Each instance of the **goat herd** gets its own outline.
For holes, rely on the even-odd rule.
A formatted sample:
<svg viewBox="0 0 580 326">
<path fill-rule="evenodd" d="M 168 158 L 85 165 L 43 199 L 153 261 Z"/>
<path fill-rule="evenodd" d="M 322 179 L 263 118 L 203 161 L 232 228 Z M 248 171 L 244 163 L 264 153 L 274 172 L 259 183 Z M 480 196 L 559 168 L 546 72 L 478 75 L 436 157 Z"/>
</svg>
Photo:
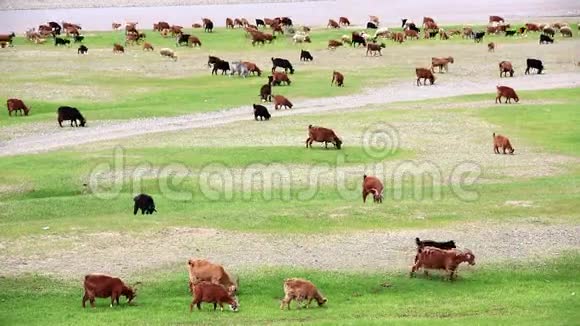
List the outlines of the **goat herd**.
<svg viewBox="0 0 580 326">
<path fill-rule="evenodd" d="M 235 312 L 239 307 L 235 294 L 238 290 L 238 283 L 219 265 L 203 260 L 188 260 L 189 290 L 194 297 L 189 310 L 195 305 L 200 309 L 201 302 L 213 303 L 214 309 L 227 303 Z M 425 17 L 423 21 L 424 37 L 445 40 L 454 35 L 461 35 L 465 38 L 473 38 L 475 42 L 481 42 L 485 34 L 497 34 L 502 32 L 508 37 L 529 32 L 541 32 L 540 43 L 552 43 L 556 28 L 565 37 L 573 36 L 569 25 L 560 23 L 552 24 L 528 24 L 514 31 L 500 16 L 490 16 L 488 30 L 476 32 L 470 27 L 465 27 L 461 30 L 445 30 L 439 27 L 432 18 Z M 411 277 L 419 269 L 439 269 L 447 271 L 450 280 L 454 279 L 457 266 L 464 261 L 474 266 L 475 257 L 470 250 L 457 250 L 454 242 L 422 241 L 416 237 L 417 251 L 411 273 Z M 373 37 L 365 32 L 352 32 L 350 36 L 345 34 L 340 40 L 328 40 L 328 49 L 334 49 L 347 43 L 354 47 L 366 47 L 366 55 L 382 55 L 381 50 L 386 44 L 376 42 L 380 38 L 389 38 L 400 44 L 407 39 L 418 39 L 421 31 L 414 23 L 406 19 L 402 20 L 403 32 L 392 32 L 387 28 L 379 28 L 379 18 L 371 15 L 366 29 L 377 29 Z M 272 19 L 256 19 L 256 25 L 251 25 L 245 18 L 226 19 L 226 28 L 244 28 L 253 46 L 276 40 L 276 34 L 291 34 L 295 43 L 311 43 L 310 29 L 304 26 L 300 32 L 295 30 L 291 19 L 285 16 Z M 84 281 L 83 308 L 87 299 L 94 308 L 95 297 L 111 297 L 111 307 L 123 295 L 131 302 L 136 294 L 136 288 L 128 286 L 118 278 L 103 274 L 88 274 Z M 272 94 L 272 86 L 291 85 L 290 76 L 296 72 L 289 59 L 271 57 L 272 69 L 267 83 L 260 88 L 260 96 L 263 102 L 274 100 L 274 109 L 292 108 L 293 104 L 284 96 Z M 64 29 L 66 36 L 72 36 L 75 43 L 82 43 L 85 37 L 80 34 L 81 27 L 75 24 L 51 22 L 26 32 L 26 38 L 35 43 L 43 43 L 47 37 L 53 37 L 55 46 L 70 46 L 71 40 L 59 37 Z M 303 279 L 291 278 L 283 282 L 284 297 L 280 308 L 290 307 L 290 302 L 295 299 L 300 306 L 304 300 L 307 307 L 314 299 L 320 306 L 327 302 L 312 282 Z M 237 74 L 246 78 L 249 74 L 261 76 L 262 71 L 255 63 L 240 61 L 229 62 L 210 55 L 208 62 L 213 74 Z M 154 30 L 165 37 L 176 37 L 176 46 L 202 46 L 201 40 L 197 37 L 183 32 L 183 27 L 161 22 L 154 24 Z M 327 147 L 330 142 L 337 150 L 341 149 L 342 141 L 333 130 L 311 124 L 308 128 L 307 149 L 314 141 L 323 143 Z M 435 82 L 435 68 L 447 72 L 450 64 L 454 63 L 454 57 L 432 58 L 431 68 L 416 68 L 417 86 L 429 81 L 431 85 Z M 383 184 L 377 177 L 364 175 L 362 185 L 362 196 L 365 203 L 368 195 L 372 195 L 374 202 L 381 203 L 383 199 Z M 143 42 L 143 50 L 153 51 L 153 45 L 145 41 L 146 35 L 136 29 L 137 23 L 126 23 L 125 28 L 125 46 Z M 87 121 L 75 107 L 62 106 L 57 109 L 59 126 L 64 121 L 70 120 L 72 125 L 84 127 Z M 156 210 L 153 198 L 145 193 L 134 198 L 134 215 L 140 210 L 144 214 L 153 214 Z M 493 133 L 494 153 L 514 154 L 514 150 L 508 138 Z M 503 96 L 509 104 L 513 98 L 517 103 L 520 99 L 512 88 L 505 86 L 497 86 L 496 104 Z M 9 115 L 13 112 L 28 115 L 30 110 L 21 99 L 7 99 Z M 269 120 L 271 116 L 266 107 L 259 104 L 254 104 L 254 119 L 259 120 Z M 534 68 L 540 75 L 545 68 L 540 60 L 529 58 L 526 63 L 526 75 Z M 514 76 L 514 70 L 510 61 L 501 61 L 499 65 L 500 77 Z M 330 18 L 328 28 L 338 28 L 351 25 L 348 17 L 340 17 L 338 22 Z M 344 75 L 337 71 L 333 71 L 331 85 L 344 86 Z M 192 28 L 203 28 L 208 34 L 213 31 L 213 22 L 206 18 L 202 24 L 193 24 Z M 13 34 L 0 35 L 0 46 L 12 45 Z M 177 56 L 171 48 L 160 49 L 160 55 L 177 60 Z M 301 50 L 300 61 L 311 61 L 315 58 L 307 51 Z M 116 43 L 113 49 L 114 53 L 124 53 L 124 46 Z M 88 48 L 81 44 L 78 54 L 87 54 Z M 271 34 L 258 30 L 267 26 L 273 30 Z M 122 25 L 114 22 L 112 26 L 117 31 Z M 496 45 L 490 42 L 488 49 L 493 52 Z M 278 67 L 285 71 L 276 71 Z"/>
</svg>

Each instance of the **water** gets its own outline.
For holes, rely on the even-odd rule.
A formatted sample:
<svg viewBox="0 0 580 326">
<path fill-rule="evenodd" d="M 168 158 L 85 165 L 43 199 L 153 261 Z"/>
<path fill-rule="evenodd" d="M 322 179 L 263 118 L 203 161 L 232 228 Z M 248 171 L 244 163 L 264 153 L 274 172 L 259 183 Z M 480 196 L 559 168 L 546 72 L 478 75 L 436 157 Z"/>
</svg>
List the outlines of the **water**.
<svg viewBox="0 0 580 326">
<path fill-rule="evenodd" d="M 310 26 L 325 26 L 329 18 L 338 19 L 339 16 L 347 16 L 353 24 L 364 25 L 370 14 L 379 16 L 383 25 L 398 26 L 401 18 L 409 18 L 420 23 L 424 15 L 434 17 L 438 23 L 486 23 L 489 15 L 499 15 L 509 20 L 516 21 L 525 20 L 529 17 L 556 16 L 580 16 L 580 1 L 574 0 L 472 0 L 468 1 L 458 0 L 411 0 L 341 0 L 333 1 L 278 3 L 261 3 L 225 5 L 203 5 L 193 6 L 98 8 L 39 10 L 10 10 L 0 11 L 0 34 L 11 31 L 22 33 L 27 29 L 49 21 L 65 21 L 79 23 L 86 30 L 111 30 L 111 22 L 138 21 L 141 28 L 151 29 L 154 22 L 163 21 L 188 27 L 193 23 L 200 23 L 202 17 L 211 18 L 217 26 L 224 26 L 226 17 L 244 17 L 252 21 L 256 18 L 283 16 L 290 16 L 296 24 L 302 24 Z"/>
</svg>

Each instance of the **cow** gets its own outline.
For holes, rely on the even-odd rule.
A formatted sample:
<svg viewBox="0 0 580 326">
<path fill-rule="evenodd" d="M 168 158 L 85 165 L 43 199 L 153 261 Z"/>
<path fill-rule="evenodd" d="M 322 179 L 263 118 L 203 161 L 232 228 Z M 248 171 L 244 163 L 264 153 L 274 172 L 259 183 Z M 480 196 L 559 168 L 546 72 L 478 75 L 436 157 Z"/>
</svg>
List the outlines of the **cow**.
<svg viewBox="0 0 580 326">
<path fill-rule="evenodd" d="M 339 18 L 339 24 L 341 25 L 350 26 L 351 23 L 350 22 L 348 18 L 343 16 L 342 16 L 340 17 Z"/>
<path fill-rule="evenodd" d="M 84 45 L 82 45 L 78 48 L 77 53 L 78 54 L 84 54 L 88 53 L 88 48 Z"/>
<path fill-rule="evenodd" d="M 166 48 L 162 48 L 160 51 L 160 55 L 163 57 L 167 57 L 172 59 L 175 61 L 179 60 L 178 59 L 178 57 L 176 54 L 172 49 Z"/>
<path fill-rule="evenodd" d="M 265 106 L 257 104 L 253 104 L 254 117 L 256 121 L 261 121 L 265 120 L 267 121 L 269 120 L 271 116 L 269 112 Z"/>
<path fill-rule="evenodd" d="M 229 304 L 232 311 L 237 312 L 239 306 L 236 299 L 232 294 L 228 293 L 226 289 L 221 285 L 203 281 L 202 282 L 196 283 L 193 290 L 194 297 L 190 305 L 190 314 L 193 310 L 193 305 L 197 306 L 198 310 L 201 310 L 201 302 L 213 303 L 215 312 L 218 304 L 223 312 L 223 304 L 225 303 Z"/>
<path fill-rule="evenodd" d="M 421 85 L 420 79 L 424 79 L 423 85 L 427 85 L 426 84 L 427 79 L 429 79 L 431 85 L 433 85 L 435 81 L 435 77 L 432 72 L 431 69 L 425 68 L 416 68 L 416 72 L 417 80 L 416 82 L 418 87 L 419 86 Z"/>
<path fill-rule="evenodd" d="M 333 74 L 331 82 L 331 86 L 333 86 L 335 84 L 339 87 L 344 87 L 344 75 L 341 73 L 337 71 L 333 71 Z"/>
<path fill-rule="evenodd" d="M 271 90 L 273 80 L 273 76 L 268 76 L 268 84 L 262 85 L 260 91 L 260 96 L 262 101 L 264 102 L 269 101 L 271 102 L 272 99 Z"/>
<path fill-rule="evenodd" d="M 285 72 L 288 72 L 289 69 L 291 75 L 292 74 L 294 73 L 294 69 L 291 63 L 286 59 L 280 58 L 276 58 L 272 57 L 271 60 L 273 65 L 272 70 L 272 72 L 274 72 L 276 67 L 278 67 L 283 68 Z"/>
<path fill-rule="evenodd" d="M 292 300 L 295 300 L 300 308 L 302 307 L 302 301 L 307 300 L 305 307 L 308 308 L 312 301 L 315 300 L 319 306 L 323 306 L 328 301 L 322 295 L 317 288 L 313 283 L 307 280 L 298 278 L 290 278 L 284 280 L 283 288 L 285 295 L 281 302 L 280 309 L 284 310 L 285 305 L 289 311 L 290 309 L 290 304 Z"/>
<path fill-rule="evenodd" d="M 65 46 L 69 46 L 69 48 L 71 44 L 70 40 L 61 38 L 59 37 L 55 37 L 55 46 L 63 45 Z"/>
<path fill-rule="evenodd" d="M 383 192 L 384 187 L 381 181 L 377 177 L 373 176 L 368 176 L 363 174 L 362 193 L 363 203 L 366 203 L 366 199 L 369 194 L 373 194 L 373 201 L 376 203 L 382 203 L 383 197 L 384 199 Z"/>
<path fill-rule="evenodd" d="M 488 52 L 494 52 L 495 50 L 495 44 L 494 42 L 490 42 L 489 44 L 488 42 Z"/>
<path fill-rule="evenodd" d="M 497 22 L 498 23 L 503 23 L 505 21 L 502 17 L 498 16 L 489 16 L 489 23 Z"/>
<path fill-rule="evenodd" d="M 542 34 L 540 35 L 539 44 L 552 44 L 554 43 L 554 39 L 547 35 Z"/>
<path fill-rule="evenodd" d="M 279 110 L 282 107 L 284 107 L 284 109 L 292 109 L 293 105 L 287 98 L 281 95 L 275 95 L 274 98 L 274 104 L 275 110 Z"/>
<path fill-rule="evenodd" d="M 506 150 L 510 153 L 508 154 L 512 154 L 516 151 L 515 150 L 512 146 L 508 138 L 504 136 L 498 134 L 492 133 L 494 153 L 496 154 L 500 154 L 500 150 L 498 149 L 502 149 L 503 154 L 506 154 Z"/>
<path fill-rule="evenodd" d="M 143 47 L 143 51 L 147 50 L 148 51 L 154 51 L 154 47 L 148 42 L 144 42 Z"/>
<path fill-rule="evenodd" d="M 272 81 L 272 85 L 275 86 L 280 86 L 283 81 L 284 83 L 285 81 L 286 85 L 290 86 L 291 82 L 291 81 L 288 77 L 288 75 L 284 72 L 277 72 L 275 71 L 271 73 L 273 78 Z"/>
<path fill-rule="evenodd" d="M 115 43 L 113 47 L 113 53 L 124 53 L 124 47 L 121 45 L 117 43 Z"/>
<path fill-rule="evenodd" d="M 238 282 L 229 275 L 225 270 L 222 265 L 213 263 L 207 260 L 201 259 L 192 259 L 194 258 L 188 260 L 187 265 L 189 276 L 189 288 L 191 293 L 193 293 L 193 287 L 196 282 L 201 281 L 205 281 L 221 285 L 232 295 L 236 293 L 238 289 Z"/>
<path fill-rule="evenodd" d="M 259 67 L 254 63 L 250 62 L 242 62 L 246 67 L 246 69 L 254 75 L 256 72 L 258 76 L 261 76 L 261 71 Z"/>
<path fill-rule="evenodd" d="M 501 61 L 499 64 L 500 78 L 503 77 L 503 76 L 507 77 L 508 72 L 509 73 L 511 78 L 514 74 L 514 70 L 512 66 L 511 62 L 507 61 Z"/>
<path fill-rule="evenodd" d="M 456 276 L 456 270 L 459 264 L 463 262 L 467 262 L 471 265 L 475 265 L 475 257 L 470 250 L 461 251 L 456 249 L 446 250 L 433 247 L 424 247 L 418 255 L 417 259 L 410 273 L 410 277 L 414 276 L 416 271 L 422 268 L 425 269 L 425 275 L 429 275 L 426 269 L 435 269 L 444 270 L 449 274 L 448 277 L 451 282 Z"/>
<path fill-rule="evenodd" d="M 447 72 L 448 72 L 448 64 L 453 64 L 454 62 L 454 58 L 450 56 L 451 57 L 443 58 L 432 57 L 432 63 L 431 70 L 434 74 L 435 70 L 434 72 L 435 67 L 439 67 L 439 72 L 441 73 L 443 69 Z"/>
<path fill-rule="evenodd" d="M 478 32 L 474 34 L 473 39 L 474 37 L 474 42 L 479 43 L 482 41 L 484 36 L 485 36 L 485 32 Z"/>
<path fill-rule="evenodd" d="M 230 64 L 231 71 L 230 74 L 232 77 L 236 72 L 240 78 L 240 76 L 246 78 L 249 74 L 249 72 L 246 66 L 240 61 L 235 61 Z"/>
<path fill-rule="evenodd" d="M 230 18 L 226 18 L 226 22 L 225 23 L 226 29 L 229 28 L 234 29 L 234 21 Z"/>
<path fill-rule="evenodd" d="M 528 58 L 526 61 L 527 67 L 525 71 L 526 76 L 528 74 L 529 74 L 531 69 L 535 69 L 537 70 L 537 74 L 541 74 L 544 69 L 544 67 L 542 61 L 537 59 L 532 59 Z"/>
<path fill-rule="evenodd" d="M 79 121 L 81 127 L 85 127 L 86 123 L 86 120 L 78 110 L 77 108 L 66 106 L 62 106 L 57 109 L 57 120 L 61 128 L 63 127 L 62 124 L 63 121 L 70 120 L 71 122 L 71 127 L 73 127 L 73 122 L 75 127 L 77 127 L 80 125 L 76 122 Z"/>
<path fill-rule="evenodd" d="M 140 209 L 142 214 L 142 215 L 147 214 L 149 215 L 155 213 L 153 212 L 157 212 L 155 204 L 153 199 L 150 195 L 144 194 L 143 193 L 138 195 L 133 198 L 134 202 L 134 214 L 135 216 Z"/>
<path fill-rule="evenodd" d="M 332 129 L 310 125 L 308 127 L 309 136 L 306 140 L 306 148 L 312 148 L 312 144 L 314 141 L 319 142 L 325 142 L 325 148 L 328 149 L 328 143 L 332 143 L 338 151 L 340 150 L 342 145 L 342 141 L 335 133 Z"/>
<path fill-rule="evenodd" d="M 215 74 L 217 75 L 218 74 L 218 70 L 222 70 L 222 75 L 225 75 L 230 69 L 229 62 L 222 60 L 219 61 L 214 63 L 213 66 L 212 71 L 212 75 Z"/>
<path fill-rule="evenodd" d="M 506 98 L 506 103 L 510 103 L 511 105 L 511 99 L 514 99 L 516 103 L 519 102 L 519 98 L 516 93 L 514 89 L 506 86 L 496 86 L 497 90 L 497 94 L 495 103 L 497 104 L 499 100 L 500 105 L 502 103 L 500 98 L 504 97 Z"/>
<path fill-rule="evenodd" d="M 333 21 L 333 19 L 329 19 L 328 21 L 327 28 L 340 28 L 339 22 L 338 24 L 334 19 Z"/>
<path fill-rule="evenodd" d="M 204 31 L 207 32 L 212 32 L 214 27 L 214 26 L 213 22 L 209 19 L 208 18 L 204 18 L 202 19 L 203 23 Z"/>
<path fill-rule="evenodd" d="M 342 46 L 343 44 L 342 42 L 334 40 L 329 40 L 328 43 L 328 49 L 336 49 L 338 47 Z"/>
<path fill-rule="evenodd" d="M 366 47 L 366 42 L 365 38 L 358 33 L 356 32 L 352 32 L 351 39 L 351 46 L 357 46 L 361 45 Z"/>
<path fill-rule="evenodd" d="M 18 111 L 22 117 L 23 113 L 27 117 L 31 109 L 27 107 L 22 100 L 13 98 L 7 100 L 7 109 L 10 117 L 12 114 L 12 112 L 15 112 L 15 116 L 18 115 Z"/>
<path fill-rule="evenodd" d="M 309 51 L 303 50 L 302 48 L 300 55 L 300 61 L 312 61 L 313 59 L 313 58 Z"/>
<path fill-rule="evenodd" d="M 366 56 L 368 56 L 370 52 L 373 56 L 376 56 L 378 52 L 378 55 L 382 56 L 381 49 L 386 47 L 384 43 L 379 44 L 373 43 L 368 43 L 367 45 L 367 49 Z"/>
<path fill-rule="evenodd" d="M 130 304 L 135 298 L 137 294 L 137 289 L 135 286 L 139 284 L 138 282 L 131 287 L 126 285 L 120 278 L 109 275 L 97 273 L 93 273 L 85 275 L 84 282 L 84 293 L 82 301 L 82 307 L 85 308 L 87 299 L 90 303 L 92 308 L 95 308 L 95 298 L 111 298 L 111 302 L 110 307 L 113 307 L 115 301 L 119 307 L 119 300 L 120 296 L 125 296 L 127 299 L 127 303 Z"/>
</svg>

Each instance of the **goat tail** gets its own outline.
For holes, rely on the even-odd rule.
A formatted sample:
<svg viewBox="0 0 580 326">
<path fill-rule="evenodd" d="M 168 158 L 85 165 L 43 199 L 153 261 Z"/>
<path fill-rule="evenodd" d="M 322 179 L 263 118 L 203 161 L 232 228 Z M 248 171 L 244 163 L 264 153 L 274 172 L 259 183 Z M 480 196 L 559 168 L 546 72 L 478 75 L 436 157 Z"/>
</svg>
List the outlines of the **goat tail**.
<svg viewBox="0 0 580 326">
<path fill-rule="evenodd" d="M 421 242 L 419 237 L 416 237 L 415 241 L 417 245 L 417 246 L 421 246 Z"/>
</svg>

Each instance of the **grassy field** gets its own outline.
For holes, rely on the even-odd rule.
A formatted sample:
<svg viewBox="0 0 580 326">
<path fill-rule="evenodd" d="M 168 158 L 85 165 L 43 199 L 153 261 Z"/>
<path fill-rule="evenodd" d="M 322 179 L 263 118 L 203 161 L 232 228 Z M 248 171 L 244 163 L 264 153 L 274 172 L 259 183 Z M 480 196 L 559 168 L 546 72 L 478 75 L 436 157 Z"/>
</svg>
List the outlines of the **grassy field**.
<svg viewBox="0 0 580 326">
<path fill-rule="evenodd" d="M 187 291 L 187 272 L 150 275 L 144 279 L 134 306 L 123 305 L 110 308 L 108 299 L 97 299 L 97 309 L 81 308 L 82 289 L 81 281 L 62 281 L 41 277 L 26 276 L 0 280 L 0 320 L 3 324 L 50 325 L 74 324 L 78 325 L 125 324 L 244 324 L 291 324 L 302 323 L 326 325 L 369 324 L 458 324 L 505 324 L 572 325 L 580 318 L 578 291 L 580 285 L 575 271 L 580 267 L 580 255 L 567 255 L 542 264 L 462 267 L 457 282 L 444 281 L 436 273 L 428 280 L 421 274 L 411 280 L 406 271 L 383 273 L 325 272 L 290 269 L 265 269 L 240 274 L 241 288 L 239 295 L 240 310 L 237 314 L 228 310 L 213 312 L 209 305 L 202 305 L 202 311 L 195 310 L 190 314 L 188 310 L 191 298 Z M 314 282 L 328 299 L 327 305 L 319 309 L 314 302 L 310 309 L 296 309 L 294 303 L 290 311 L 279 311 L 280 300 L 283 296 L 282 281 L 289 276 L 306 277 Z"/>
</svg>

